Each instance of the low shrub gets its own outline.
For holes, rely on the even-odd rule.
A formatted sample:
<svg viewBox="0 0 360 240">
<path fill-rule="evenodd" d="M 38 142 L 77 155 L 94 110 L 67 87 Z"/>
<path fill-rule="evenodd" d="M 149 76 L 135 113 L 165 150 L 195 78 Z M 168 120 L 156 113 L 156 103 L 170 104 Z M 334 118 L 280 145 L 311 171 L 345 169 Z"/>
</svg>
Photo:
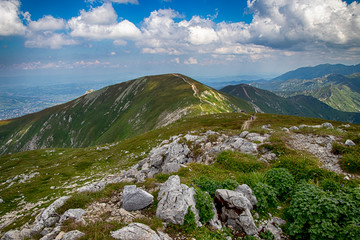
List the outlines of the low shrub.
<svg viewBox="0 0 360 240">
<path fill-rule="evenodd" d="M 266 166 L 264 162 L 260 161 L 257 160 L 255 156 L 246 154 L 239 153 L 231 151 L 221 151 L 218 156 L 216 163 L 218 166 L 228 170 L 242 172 L 246 173 L 258 171 L 266 168 Z"/>
<path fill-rule="evenodd" d="M 342 158 L 340 158 L 339 162 L 342 169 L 350 173 L 355 173 L 359 174 L 360 172 L 360 153 L 353 151 L 355 152 L 345 154 Z"/>
<path fill-rule="evenodd" d="M 199 188 L 203 191 L 208 192 L 213 198 L 215 195 L 215 193 L 217 189 L 226 189 L 233 190 L 240 184 L 236 181 L 231 179 L 227 179 L 223 181 L 220 181 L 212 180 L 207 177 L 201 176 L 202 177 L 193 180 L 193 183 Z"/>
<path fill-rule="evenodd" d="M 268 240 L 274 240 L 274 235 L 268 230 L 264 232 L 262 232 L 258 235 L 261 237 L 261 239 Z"/>
<path fill-rule="evenodd" d="M 336 192 L 326 191 L 315 185 L 303 181 L 295 188 L 289 208 L 286 213 L 289 223 L 286 230 L 289 235 L 295 239 L 359 239 L 360 233 L 360 210 L 359 206 L 360 198 L 360 189 L 346 189 Z"/>
<path fill-rule="evenodd" d="M 210 195 L 206 192 L 204 192 L 201 190 L 197 188 L 195 190 L 196 193 L 194 197 L 196 202 L 196 209 L 200 210 L 199 211 L 200 222 L 203 224 L 207 223 L 208 222 L 213 218 L 214 214 L 214 213 L 212 209 L 213 205 L 213 200 Z"/>
<path fill-rule="evenodd" d="M 187 213 L 184 218 L 184 222 L 183 225 L 176 224 L 170 223 L 167 228 L 168 232 L 171 234 L 176 234 L 180 232 L 187 233 L 194 233 L 194 232 L 197 228 L 195 217 L 195 214 L 191 211 L 191 207 L 189 205 Z"/>
<path fill-rule="evenodd" d="M 276 196 L 276 192 L 273 187 L 265 183 L 263 183 L 259 182 L 252 190 L 258 201 L 256 207 L 259 211 L 263 213 L 268 212 L 268 209 L 276 206 L 276 200 L 277 202 Z"/>
<path fill-rule="evenodd" d="M 285 200 L 288 195 L 292 189 L 294 184 L 294 178 L 290 172 L 287 169 L 283 168 L 272 168 L 265 173 L 265 179 L 266 183 L 273 187 L 276 192 L 277 196 L 280 200 Z"/>
</svg>

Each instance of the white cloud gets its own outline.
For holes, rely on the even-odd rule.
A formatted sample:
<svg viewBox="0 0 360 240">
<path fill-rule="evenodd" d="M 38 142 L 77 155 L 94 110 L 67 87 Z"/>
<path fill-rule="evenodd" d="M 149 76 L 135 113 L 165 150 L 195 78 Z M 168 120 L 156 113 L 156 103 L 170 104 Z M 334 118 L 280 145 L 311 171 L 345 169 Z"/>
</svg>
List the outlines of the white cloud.
<svg viewBox="0 0 360 240">
<path fill-rule="evenodd" d="M 210 28 L 204 28 L 200 26 L 195 26 L 193 27 L 189 27 L 190 34 L 189 35 L 189 42 L 195 45 L 199 45 L 208 44 L 218 41 L 219 38 L 217 34 L 214 29 Z"/>
<path fill-rule="evenodd" d="M 138 38 L 141 34 L 140 30 L 132 23 L 127 20 L 124 20 L 120 22 L 117 22 L 117 15 L 115 11 L 110 3 L 106 3 L 101 6 L 94 8 L 87 12 L 82 9 L 80 16 L 74 17 L 68 21 L 68 25 L 71 30 L 71 36 L 76 37 L 80 37 L 100 40 L 103 39 L 134 39 Z"/>
<path fill-rule="evenodd" d="M 198 64 L 198 62 L 196 58 L 190 57 L 189 59 L 184 61 L 185 64 Z"/>
<path fill-rule="evenodd" d="M 28 39 L 29 40 L 25 41 L 25 46 L 29 48 L 45 48 L 58 49 L 62 47 L 63 46 L 74 45 L 79 43 L 77 41 L 66 36 L 65 34 L 61 33 L 55 33 L 48 31 L 41 33 L 30 34 L 28 35 Z"/>
<path fill-rule="evenodd" d="M 174 62 L 178 64 L 180 63 L 180 59 L 178 57 L 173 59 L 172 58 L 171 62 Z"/>
<path fill-rule="evenodd" d="M 131 3 L 129 4 L 134 4 L 138 5 L 139 4 L 138 0 L 108 0 L 115 3 L 126 4 Z"/>
<path fill-rule="evenodd" d="M 31 30 L 38 31 L 45 31 L 43 30 L 53 31 L 60 30 L 65 28 L 65 23 L 64 19 L 58 19 L 53 17 L 53 16 L 48 15 L 36 21 L 30 21 L 28 24 L 28 25 Z"/>
<path fill-rule="evenodd" d="M 22 35 L 24 34 L 26 29 L 21 20 L 19 17 L 19 13 L 20 1 L 18 0 L 1 0 L 0 3 L 0 36 Z"/>
</svg>

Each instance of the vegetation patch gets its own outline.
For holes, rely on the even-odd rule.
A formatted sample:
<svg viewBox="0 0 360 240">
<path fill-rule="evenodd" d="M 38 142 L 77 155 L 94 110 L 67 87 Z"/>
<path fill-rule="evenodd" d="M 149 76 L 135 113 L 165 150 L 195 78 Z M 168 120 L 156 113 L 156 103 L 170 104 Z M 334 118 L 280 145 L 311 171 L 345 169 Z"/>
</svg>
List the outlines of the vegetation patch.
<svg viewBox="0 0 360 240">
<path fill-rule="evenodd" d="M 246 173 L 258 171 L 266 168 L 266 166 L 264 162 L 257 160 L 255 156 L 247 154 L 239 153 L 231 151 L 227 150 L 229 151 L 224 151 L 220 153 L 217 157 L 216 165 L 217 165 L 225 169 L 235 171 Z"/>
<path fill-rule="evenodd" d="M 288 195 L 291 191 L 293 187 L 294 183 L 294 178 L 290 172 L 287 169 L 283 168 L 272 168 L 265 173 L 265 180 L 267 184 L 273 187 L 276 193 L 277 197 L 281 200 L 285 200 Z"/>
<path fill-rule="evenodd" d="M 210 221 L 214 216 L 213 207 L 213 200 L 209 194 L 209 193 L 203 191 L 197 188 L 195 190 L 196 193 L 194 197 L 196 202 L 196 209 L 200 210 L 199 211 L 200 222 L 203 224 L 204 224 Z"/>
</svg>

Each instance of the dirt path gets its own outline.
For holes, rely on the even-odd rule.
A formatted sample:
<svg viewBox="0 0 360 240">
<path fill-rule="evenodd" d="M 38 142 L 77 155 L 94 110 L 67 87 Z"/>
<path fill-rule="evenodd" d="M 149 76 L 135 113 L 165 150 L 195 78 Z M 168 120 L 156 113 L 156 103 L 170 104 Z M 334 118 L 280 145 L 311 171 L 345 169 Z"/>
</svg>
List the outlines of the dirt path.
<svg viewBox="0 0 360 240">
<path fill-rule="evenodd" d="M 251 116 L 249 120 L 245 121 L 244 124 L 243 124 L 241 129 L 244 130 L 248 130 L 250 126 L 251 122 L 255 121 L 256 120 L 256 116 L 251 117 L 253 116 Z"/>
<path fill-rule="evenodd" d="M 199 99 L 200 101 L 200 105 L 199 105 L 201 109 L 201 110 L 203 113 L 203 109 L 201 105 L 203 102 L 203 101 L 199 95 L 199 91 L 196 86 L 196 85 L 188 81 L 183 77 L 177 74 L 172 74 L 175 76 L 180 78 L 185 82 L 191 86 L 194 93 L 193 96 Z"/>
</svg>

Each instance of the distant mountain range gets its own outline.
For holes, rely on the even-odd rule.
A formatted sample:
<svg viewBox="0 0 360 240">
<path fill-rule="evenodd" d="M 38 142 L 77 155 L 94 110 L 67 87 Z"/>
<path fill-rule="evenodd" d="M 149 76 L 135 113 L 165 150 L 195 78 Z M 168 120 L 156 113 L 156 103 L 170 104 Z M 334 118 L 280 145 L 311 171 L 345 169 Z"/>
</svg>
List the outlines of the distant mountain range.
<svg viewBox="0 0 360 240">
<path fill-rule="evenodd" d="M 108 143 L 131 137 L 168 124 L 186 116 L 192 116 L 215 113 L 238 111 L 254 111 L 252 106 L 249 102 L 219 92 L 183 75 L 177 74 L 165 74 L 167 75 L 148 76 L 106 87 L 99 90 L 82 96 L 72 101 L 43 110 L 39 112 L 8 120 L 0 121 L 0 154 L 43 148 L 58 147 L 83 147 L 97 144 Z"/>
</svg>

